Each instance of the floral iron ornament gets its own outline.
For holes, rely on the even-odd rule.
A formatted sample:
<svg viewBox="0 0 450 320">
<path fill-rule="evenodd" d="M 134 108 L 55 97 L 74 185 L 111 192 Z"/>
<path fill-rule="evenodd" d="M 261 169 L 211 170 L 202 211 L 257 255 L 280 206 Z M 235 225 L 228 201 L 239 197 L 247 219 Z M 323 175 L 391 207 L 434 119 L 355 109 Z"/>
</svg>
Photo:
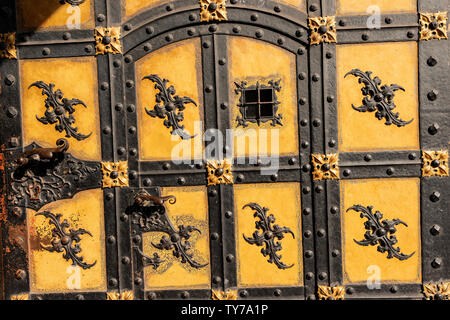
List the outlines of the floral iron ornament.
<svg viewBox="0 0 450 320">
<path fill-rule="evenodd" d="M 171 134 L 173 135 L 177 134 L 183 139 L 190 139 L 196 137 L 190 135 L 184 131 L 184 125 L 180 125 L 180 122 L 184 120 L 183 110 L 185 109 L 185 104 L 193 104 L 197 106 L 196 102 L 192 99 L 188 97 L 182 97 L 175 95 L 176 91 L 172 85 L 167 87 L 169 80 L 165 79 L 163 80 L 156 75 L 150 75 L 143 78 L 143 80 L 147 79 L 155 83 L 155 89 L 159 90 L 155 97 L 157 103 L 152 110 L 145 108 L 146 113 L 150 116 L 154 118 L 158 117 L 164 119 L 164 125 L 168 128 L 172 128 Z"/>
<path fill-rule="evenodd" d="M 336 24 L 334 16 L 328 16 L 326 17 L 319 17 L 309 18 L 310 38 L 310 45 L 316 45 L 322 43 L 336 43 L 337 41 Z"/>
<path fill-rule="evenodd" d="M 200 17 L 200 21 L 204 21 L 208 22 L 212 20 L 222 21 L 227 19 L 226 0 L 200 0 L 201 10 Z"/>
<path fill-rule="evenodd" d="M 450 300 L 450 282 L 443 282 L 441 283 L 435 283 L 423 284 L 423 292 L 427 300 Z"/>
<path fill-rule="evenodd" d="M 333 287 L 325 286 L 319 286 L 318 289 L 318 298 L 321 300 L 344 300 L 345 292 L 345 288 L 342 286 Z"/>
<path fill-rule="evenodd" d="M 448 154 L 448 150 L 440 150 L 438 151 L 422 151 L 422 158 L 423 162 L 422 167 L 422 177 L 435 176 L 449 176 Z"/>
<path fill-rule="evenodd" d="M 88 269 L 94 266 L 96 262 L 89 264 L 83 261 L 83 257 L 77 256 L 81 251 L 81 247 L 77 243 L 81 242 L 80 235 L 87 234 L 92 237 L 92 234 L 88 231 L 84 229 L 70 229 L 68 233 L 67 230 L 70 226 L 65 218 L 62 223 L 60 220 L 62 216 L 61 214 L 55 215 L 49 211 L 44 211 L 35 215 L 37 216 L 41 215 L 51 220 L 49 223 L 53 225 L 52 234 L 53 238 L 51 242 L 51 246 L 45 246 L 41 244 L 42 248 L 50 252 L 65 252 L 62 257 L 66 260 L 72 259 L 73 265 L 77 265 L 84 269 Z"/>
<path fill-rule="evenodd" d="M 243 206 L 243 209 L 249 207 L 255 211 L 254 216 L 260 219 L 254 223 L 257 230 L 253 233 L 252 237 L 247 237 L 243 234 L 245 241 L 252 245 L 255 244 L 258 246 L 266 246 L 260 250 L 264 257 L 269 256 L 268 262 L 273 263 L 280 269 L 286 269 L 290 268 L 295 264 L 289 265 L 284 264 L 281 260 L 282 256 L 277 254 L 278 251 L 282 250 L 281 242 L 275 242 L 275 239 L 282 240 L 284 237 L 284 233 L 290 233 L 295 240 L 294 233 L 289 228 L 276 225 L 271 226 L 275 222 L 275 218 L 271 213 L 268 217 L 267 214 L 268 208 L 262 207 L 256 203 L 249 203 Z M 258 229 L 263 232 L 259 234 Z"/>
<path fill-rule="evenodd" d="M 420 27 L 420 40 L 426 40 L 437 39 L 439 40 L 444 39 L 448 39 L 447 33 L 447 29 L 448 21 L 447 12 L 439 12 L 437 13 L 419 13 L 420 15 L 419 23 Z"/>
<path fill-rule="evenodd" d="M 359 78 L 357 82 L 365 84 L 361 90 L 364 96 L 365 96 L 362 101 L 363 105 L 356 107 L 352 104 L 353 109 L 360 112 L 371 112 L 376 111 L 375 115 L 378 120 L 382 120 L 383 118 L 386 120 L 385 125 L 389 125 L 394 124 L 398 127 L 402 127 L 412 122 L 414 120 L 405 121 L 399 118 L 399 113 L 392 112 L 396 106 L 393 101 L 395 95 L 394 92 L 398 90 L 406 91 L 405 89 L 397 84 L 385 85 L 380 86 L 381 84 L 381 79 L 377 77 L 371 78 L 372 71 L 364 72 L 358 69 L 353 69 L 344 76 L 352 75 Z"/>
<path fill-rule="evenodd" d="M 84 135 L 79 133 L 78 128 L 71 126 L 76 122 L 73 114 L 75 110 L 74 106 L 81 105 L 87 108 L 86 104 L 82 101 L 78 99 L 71 99 L 63 98 L 63 94 L 60 89 L 54 90 L 54 83 L 47 84 L 42 81 L 38 81 L 29 85 L 29 88 L 34 87 L 42 89 L 42 95 L 46 95 L 45 105 L 46 109 L 44 117 L 38 117 L 36 114 L 36 119 L 43 124 L 56 124 L 54 129 L 60 132 L 65 131 L 67 137 L 73 137 L 79 141 L 86 139 L 92 134 Z"/>
<path fill-rule="evenodd" d="M 192 232 L 202 233 L 199 229 L 192 226 L 179 225 L 177 230 L 171 222 L 166 213 L 164 202 L 167 201 L 171 204 L 175 203 L 176 199 L 174 196 L 158 197 L 149 195 L 145 190 L 135 195 L 135 203 L 133 207 L 130 207 L 133 213 L 132 223 L 138 226 L 141 232 L 162 232 L 168 235 L 162 235 L 159 244 L 151 243 L 152 246 L 160 250 L 171 250 L 174 256 L 181 259 L 181 263 L 187 263 L 192 267 L 198 269 L 205 267 L 208 263 L 204 264 L 194 261 L 193 254 L 188 252 L 192 248 L 189 240 Z M 152 265 L 156 270 L 162 261 L 157 254 L 150 258 L 141 253 L 147 265 Z"/>
<path fill-rule="evenodd" d="M 400 248 L 395 248 L 394 245 L 398 242 L 397 238 L 393 234 L 397 231 L 395 226 L 401 224 L 407 227 L 406 223 L 398 219 L 388 220 L 389 219 L 381 220 L 383 215 L 380 211 L 372 212 L 373 206 L 365 207 L 361 205 L 354 205 L 347 209 L 346 212 L 353 210 L 360 213 L 361 218 L 367 218 L 367 220 L 364 224 L 366 230 L 367 230 L 364 236 L 365 239 L 358 241 L 354 239 L 354 242 L 362 246 L 366 246 L 371 245 L 371 246 L 378 245 L 377 250 L 382 253 L 388 252 L 387 258 L 390 259 L 394 257 L 400 260 L 405 260 L 411 257 L 415 252 L 408 255 L 400 252 Z"/>
</svg>

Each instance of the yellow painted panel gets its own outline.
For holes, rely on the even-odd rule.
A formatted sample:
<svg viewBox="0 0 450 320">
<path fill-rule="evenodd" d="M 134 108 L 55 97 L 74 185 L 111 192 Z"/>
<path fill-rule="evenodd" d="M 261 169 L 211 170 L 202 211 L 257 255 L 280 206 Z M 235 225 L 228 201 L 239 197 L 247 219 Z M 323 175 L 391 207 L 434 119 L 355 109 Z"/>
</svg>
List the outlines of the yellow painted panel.
<svg viewBox="0 0 450 320">
<path fill-rule="evenodd" d="M 230 63 L 230 100 L 232 108 L 231 117 L 232 129 L 242 129 L 244 135 L 254 132 L 259 146 L 267 141 L 267 153 L 271 155 L 272 144 L 278 142 L 278 149 L 280 155 L 298 154 L 298 138 L 297 89 L 295 77 L 296 64 L 295 63 L 295 55 L 277 46 L 256 40 L 242 37 L 230 37 L 228 41 L 228 52 Z M 234 82 L 239 83 L 242 81 L 247 81 L 248 85 L 254 85 L 258 81 L 262 84 L 267 85 L 269 80 L 276 80 L 281 79 L 281 91 L 276 93 L 279 103 L 278 113 L 282 114 L 282 120 L 283 126 L 271 126 L 271 122 L 261 123 L 259 127 L 256 123 L 249 123 L 247 128 L 237 127 L 236 117 L 241 115 L 237 106 L 239 103 L 240 94 L 236 94 Z M 252 143 L 246 143 L 245 150 L 242 155 L 236 145 L 239 139 L 235 138 L 234 156 L 242 156 L 257 155 L 257 151 L 248 146 Z M 279 139 L 272 140 L 271 131 L 275 129 L 279 130 Z M 267 131 L 267 140 L 265 137 L 262 130 Z"/>
<path fill-rule="evenodd" d="M 92 237 L 86 234 L 80 236 L 81 240 L 79 244 L 82 250 L 78 255 L 84 258 L 84 262 L 91 264 L 97 261 L 95 265 L 88 269 L 72 266 L 72 260 L 64 260 L 63 253 L 51 252 L 41 249 L 41 244 L 49 247 L 52 237 L 51 232 L 53 225 L 48 224 L 50 220 L 42 216 L 35 216 L 35 211 L 27 210 L 29 233 L 30 288 L 32 292 L 56 292 L 77 290 L 86 291 L 102 291 L 106 290 L 104 234 L 103 194 L 101 189 L 93 189 L 77 193 L 72 199 L 62 200 L 50 203 L 39 210 L 38 212 L 49 211 L 55 214 L 62 214 L 61 223 L 65 218 L 71 226 L 65 230 L 83 228 L 91 233 Z"/>
<path fill-rule="evenodd" d="M 200 39 L 196 38 L 175 43 L 151 53 L 136 63 L 136 77 L 138 100 L 138 119 L 140 150 L 140 159 L 145 160 L 167 160 L 172 159 L 172 151 L 177 150 L 176 155 L 183 159 L 202 158 L 202 124 L 198 122 L 203 120 L 203 103 L 201 65 L 201 56 Z M 198 134 L 195 138 L 184 140 L 179 136 L 170 134 L 172 129 L 164 126 L 164 119 L 151 117 L 145 112 L 145 108 L 153 110 L 155 103 L 155 95 L 160 91 L 155 89 L 155 84 L 149 80 L 141 80 L 146 76 L 155 74 L 162 79 L 170 80 L 167 86 L 173 86 L 176 91 L 176 95 L 190 97 L 197 103 L 197 107 L 192 104 L 186 104 L 183 113 L 185 119 L 179 123 L 185 126 L 185 131 L 191 135 Z"/>
<path fill-rule="evenodd" d="M 387 150 L 398 150 L 419 149 L 418 82 L 417 42 L 387 43 L 352 45 L 345 45 L 337 46 L 338 115 L 339 119 L 339 148 L 341 152 Z M 364 72 L 372 71 L 372 79 L 376 76 L 380 78 L 383 84 L 397 84 L 403 87 L 406 91 L 395 91 L 394 103 L 397 107 L 393 110 L 400 114 L 399 118 L 407 121 L 414 119 L 412 123 L 402 127 L 398 127 L 393 124 L 389 126 L 385 125 L 385 120 L 378 120 L 375 116 L 375 112 L 358 112 L 352 108 L 352 104 L 356 107 L 360 106 L 364 97 L 361 91 L 363 84 L 359 84 L 357 78 L 351 75 L 344 77 L 351 69 L 359 69 Z"/>
<path fill-rule="evenodd" d="M 294 6 L 300 9 L 304 10 L 305 8 L 305 4 L 304 0 L 279 0 L 276 2 L 284 3 L 289 5 Z"/>
<path fill-rule="evenodd" d="M 302 238 L 300 216 L 300 185 L 296 183 L 279 183 L 275 184 L 246 184 L 234 186 L 235 198 L 235 204 L 237 248 L 238 280 L 239 285 L 244 287 L 267 286 L 291 286 L 303 284 L 302 246 L 301 242 Z M 242 209 L 245 205 L 252 202 L 269 209 L 267 215 L 273 214 L 276 219 L 274 223 L 282 227 L 287 227 L 296 235 L 294 240 L 290 234 L 286 234 L 282 240 L 275 240 L 281 242 L 282 250 L 276 253 L 282 256 L 281 260 L 284 264 L 293 266 L 287 269 L 280 269 L 273 263 L 268 262 L 269 257 L 264 257 L 261 252 L 262 246 L 251 245 L 244 239 L 243 234 L 250 238 L 255 231 L 255 221 L 260 221 L 252 215 L 256 212 L 249 207 Z"/>
<path fill-rule="evenodd" d="M 417 0 L 394 0 L 396 1 L 388 0 L 337 0 L 336 4 L 337 6 L 337 15 L 367 14 L 367 11 L 370 6 L 378 6 L 382 14 L 386 13 L 401 12 L 417 12 Z"/>
<path fill-rule="evenodd" d="M 55 141 L 60 138 L 66 138 L 70 145 L 68 152 L 81 159 L 90 160 L 101 160 L 100 129 L 97 89 L 97 66 L 95 57 L 80 57 L 76 58 L 65 58 L 30 60 L 20 60 L 22 97 L 23 136 L 25 145 L 35 142 L 44 147 L 56 147 Z M 37 120 L 36 116 L 43 117 L 46 110 L 45 105 L 46 96 L 42 94 L 42 90 L 36 87 L 28 88 L 33 82 L 42 81 L 47 84 L 51 83 L 55 84 L 54 90 L 60 89 L 63 93 L 63 97 L 70 99 L 76 98 L 81 100 L 86 104 L 87 108 L 80 105 L 74 106 L 76 110 L 73 114 L 75 120 L 74 127 L 78 127 L 78 132 L 82 134 L 87 135 L 92 132 L 91 136 L 81 141 L 77 140 L 73 137 L 67 138 L 64 132 L 55 131 L 55 124 L 43 124 Z"/>
<path fill-rule="evenodd" d="M 126 3 L 125 6 L 125 15 L 127 18 L 133 15 L 134 15 L 140 11 L 143 11 L 144 8 L 147 9 L 163 3 L 166 2 L 168 3 L 170 1 L 158 0 L 121 0 Z"/>
<path fill-rule="evenodd" d="M 86 29 L 94 27 L 94 0 L 89 0 L 78 6 L 72 6 L 68 4 L 62 4 L 56 0 L 17 0 L 19 28 L 21 30 L 52 29 L 52 30 L 73 29 Z"/>
<path fill-rule="evenodd" d="M 344 180 L 340 182 L 341 194 L 341 208 L 343 244 L 343 259 L 344 283 L 364 283 L 369 279 L 374 279 L 373 276 L 380 276 L 379 280 L 386 282 L 415 283 L 421 282 L 420 219 L 420 178 L 404 178 L 401 179 Z M 367 207 L 373 206 L 373 213 L 380 211 L 383 215 L 383 219 L 400 219 L 409 226 L 397 225 L 395 235 L 398 241 L 395 247 L 400 247 L 402 253 L 407 254 L 415 253 L 410 258 L 401 261 L 396 258 L 387 259 L 387 253 L 381 253 L 377 251 L 377 246 L 362 246 L 354 242 L 354 239 L 359 241 L 364 239 L 365 230 L 364 223 L 368 220 L 360 218 L 360 213 L 353 211 L 344 212 L 350 207 L 357 204 Z"/>
<path fill-rule="evenodd" d="M 159 243 L 162 237 L 167 235 L 161 232 L 150 232 L 143 234 L 143 252 L 148 256 L 152 256 L 155 252 L 165 261 L 156 270 L 149 266 L 144 269 L 145 285 L 147 289 L 190 288 L 210 288 L 210 282 L 209 235 L 207 189 L 203 186 L 197 186 L 193 187 L 170 187 L 162 189 L 162 196 L 171 195 L 176 196 L 176 204 L 170 204 L 166 202 L 167 214 L 176 229 L 180 225 L 186 226 L 190 225 L 199 229 L 201 233 L 195 232 L 191 233 L 189 240 L 192 248 L 188 252 L 193 254 L 193 259 L 200 264 L 208 263 L 208 265 L 198 269 L 190 266 L 189 263 L 181 263 L 181 259 L 174 257 L 172 250 L 162 250 L 154 248 L 150 243 Z"/>
</svg>

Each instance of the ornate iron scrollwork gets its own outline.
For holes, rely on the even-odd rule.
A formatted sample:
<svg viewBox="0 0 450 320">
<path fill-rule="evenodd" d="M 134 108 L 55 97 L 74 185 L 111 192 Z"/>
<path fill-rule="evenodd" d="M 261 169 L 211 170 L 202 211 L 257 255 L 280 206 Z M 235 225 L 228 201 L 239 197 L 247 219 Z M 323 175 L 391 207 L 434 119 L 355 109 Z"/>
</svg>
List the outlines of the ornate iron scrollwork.
<svg viewBox="0 0 450 320">
<path fill-rule="evenodd" d="M 193 104 L 197 107 L 197 103 L 192 99 L 188 97 L 182 97 L 175 95 L 176 91 L 172 85 L 167 87 L 169 80 L 160 78 L 156 75 L 150 75 L 143 78 L 143 80 L 147 79 L 155 83 L 155 89 L 159 90 L 155 97 L 157 102 L 152 110 L 145 108 L 146 113 L 150 116 L 154 118 L 158 117 L 164 119 L 164 125 L 168 128 L 172 128 L 171 133 L 173 135 L 177 134 L 183 139 L 190 139 L 195 137 L 188 134 L 184 131 L 184 126 L 179 123 L 184 120 L 183 110 L 185 109 L 185 104 Z"/>
<path fill-rule="evenodd" d="M 236 88 L 235 93 L 240 95 L 239 103 L 238 105 L 241 116 L 236 116 L 237 126 L 247 127 L 248 126 L 247 122 L 256 123 L 259 127 L 261 122 L 263 123 L 271 121 L 271 126 L 283 125 L 281 121 L 282 119 L 282 114 L 277 114 L 280 102 L 278 100 L 276 93 L 281 91 L 280 80 L 269 80 L 267 85 L 261 85 L 259 81 L 254 85 L 248 86 L 246 81 L 242 81 L 239 83 L 235 83 Z"/>
<path fill-rule="evenodd" d="M 18 156 L 16 164 L 12 161 L 8 163 L 7 171 L 9 178 L 10 191 L 7 197 L 8 204 L 14 206 L 22 205 L 37 210 L 47 203 L 66 198 L 70 198 L 79 188 L 82 182 L 87 187 L 93 187 L 97 186 L 100 175 L 100 171 L 99 164 L 92 162 L 86 162 L 75 158 L 71 155 L 64 152 L 68 149 L 68 142 L 64 139 L 58 139 L 56 148 L 41 148 L 35 144 L 31 145 L 27 150 Z"/>
<path fill-rule="evenodd" d="M 243 234 L 245 241 L 252 245 L 255 244 L 258 246 L 264 246 L 266 247 L 260 250 L 264 257 L 269 256 L 268 262 L 273 263 L 280 269 L 286 269 L 290 268 L 295 264 L 287 265 L 281 262 L 281 256 L 276 253 L 282 249 L 281 242 L 275 242 L 275 239 L 282 240 L 284 237 L 284 233 L 290 233 L 295 240 L 294 233 L 289 228 L 276 225 L 271 226 L 275 222 L 275 218 L 271 213 L 268 217 L 266 213 L 270 209 L 263 207 L 256 203 L 248 203 L 242 207 L 244 208 L 249 207 L 255 211 L 254 216 L 261 220 L 255 222 L 256 230 L 251 237 L 247 237 Z M 259 234 L 258 229 L 263 232 Z"/>
<path fill-rule="evenodd" d="M 370 71 L 364 72 L 358 69 L 353 69 L 344 76 L 352 75 L 359 78 L 357 82 L 365 84 L 361 90 L 364 96 L 365 96 L 362 101 L 363 105 L 356 107 L 352 104 L 353 109 L 360 112 L 371 112 L 376 111 L 375 115 L 378 120 L 386 119 L 385 125 L 395 124 L 397 127 L 401 127 L 411 123 L 414 119 L 406 121 L 399 119 L 399 113 L 394 113 L 393 111 L 396 106 L 393 101 L 395 95 L 394 92 L 398 90 L 406 91 L 405 89 L 397 84 L 385 85 L 380 86 L 382 81 L 376 75 L 372 80 L 371 76 L 372 72 Z"/>
<path fill-rule="evenodd" d="M 87 108 L 86 104 L 82 101 L 78 99 L 71 99 L 63 98 L 63 94 L 60 89 L 54 90 L 55 85 L 51 83 L 47 84 L 42 81 L 38 81 L 29 85 L 29 89 L 32 87 L 36 87 L 42 89 L 42 95 L 46 95 L 45 105 L 46 109 L 44 117 L 38 117 L 36 114 L 36 119 L 43 124 L 56 124 L 54 129 L 60 132 L 65 131 L 67 138 L 73 137 L 79 141 L 86 139 L 93 133 L 86 135 L 78 133 L 78 128 L 71 126 L 76 122 L 73 114 L 75 110 L 74 106 L 81 105 Z"/>
<path fill-rule="evenodd" d="M 192 248 L 189 240 L 192 232 L 202 233 L 199 229 L 192 226 L 179 225 L 177 230 L 173 225 L 168 217 L 163 203 L 167 201 L 172 204 L 176 201 L 174 196 L 163 197 L 151 196 L 145 191 L 135 195 L 135 205 L 129 209 L 133 214 L 132 223 L 138 226 L 142 232 L 163 232 L 169 236 L 164 235 L 157 244 L 151 242 L 152 246 L 160 250 L 171 250 L 174 256 L 181 259 L 180 263 L 187 263 L 194 268 L 204 268 L 209 263 L 201 264 L 193 259 L 193 254 L 187 252 Z M 156 269 L 163 260 L 159 260 L 159 256 L 149 257 L 140 252 L 144 259 Z"/>
<path fill-rule="evenodd" d="M 92 238 L 92 234 L 88 231 L 82 228 L 76 229 L 70 229 L 68 233 L 66 229 L 71 226 L 70 225 L 65 218 L 62 222 L 60 220 L 62 216 L 61 214 L 54 214 L 48 211 L 35 214 L 37 216 L 41 215 L 51 220 L 48 222 L 53 225 L 52 234 L 53 238 L 51 242 L 51 246 L 45 246 L 41 244 L 42 248 L 50 252 L 57 252 L 59 253 L 64 251 L 63 256 L 65 260 L 72 260 L 73 265 L 77 265 L 84 269 L 88 269 L 94 266 L 96 262 L 89 264 L 83 261 L 83 257 L 77 255 L 82 251 L 80 245 L 78 244 L 81 240 L 79 235 L 89 234 Z"/>
<path fill-rule="evenodd" d="M 355 243 L 365 247 L 369 245 L 373 246 L 378 245 L 377 250 L 382 253 L 388 252 L 387 258 L 390 259 L 394 257 L 400 260 L 405 260 L 411 257 L 415 252 L 408 255 L 401 253 L 399 247 L 395 248 L 394 245 L 398 242 L 397 238 L 393 234 L 397 231 L 395 226 L 401 224 L 407 227 L 406 223 L 398 219 L 388 220 L 389 219 L 381 220 L 383 215 L 380 211 L 372 212 L 373 206 L 365 207 L 361 205 L 354 205 L 347 209 L 346 212 L 353 210 L 360 213 L 361 218 L 367 218 L 367 220 L 364 224 L 366 230 L 368 230 L 364 235 L 365 239 L 358 241 L 354 239 Z"/>
</svg>

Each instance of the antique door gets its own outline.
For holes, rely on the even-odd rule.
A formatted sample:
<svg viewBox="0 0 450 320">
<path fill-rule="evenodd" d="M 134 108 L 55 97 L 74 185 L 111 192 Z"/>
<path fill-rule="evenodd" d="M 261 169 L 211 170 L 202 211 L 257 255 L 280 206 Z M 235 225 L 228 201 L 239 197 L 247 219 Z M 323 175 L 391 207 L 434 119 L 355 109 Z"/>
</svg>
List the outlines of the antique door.
<svg viewBox="0 0 450 320">
<path fill-rule="evenodd" d="M 4 18 L 0 30 L 0 153 L 1 291 L 3 299 L 229 299 L 284 299 L 449 298 L 449 264 L 446 254 L 449 220 L 445 215 L 448 192 L 448 53 L 446 1 L 401 1 L 337 0 L 176 0 L 75 0 L 55 1 L 9 0 L 0 8 Z"/>
</svg>

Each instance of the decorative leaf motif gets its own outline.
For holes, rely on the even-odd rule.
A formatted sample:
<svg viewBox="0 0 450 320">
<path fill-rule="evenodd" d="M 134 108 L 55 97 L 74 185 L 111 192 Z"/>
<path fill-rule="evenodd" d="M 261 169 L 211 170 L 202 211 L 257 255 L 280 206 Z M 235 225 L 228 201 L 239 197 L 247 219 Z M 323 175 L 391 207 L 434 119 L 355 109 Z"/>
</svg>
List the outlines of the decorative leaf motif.
<svg viewBox="0 0 450 320">
<path fill-rule="evenodd" d="M 395 124 L 397 127 L 401 127 L 410 123 L 414 120 L 405 121 L 399 118 L 399 113 L 392 112 L 396 106 L 393 101 L 395 95 L 394 92 L 398 90 L 406 91 L 405 89 L 397 84 L 385 85 L 381 85 L 382 81 L 377 77 L 371 78 L 372 71 L 364 72 L 358 69 L 353 69 L 344 76 L 344 78 L 351 75 L 358 77 L 358 82 L 365 85 L 361 89 L 364 96 L 362 103 L 363 103 L 360 107 L 356 107 L 352 104 L 353 109 L 360 112 L 375 112 L 375 116 L 379 120 L 385 119 L 385 125 Z"/>
<path fill-rule="evenodd" d="M 41 81 L 38 81 L 31 84 L 28 88 L 35 87 L 42 89 L 42 94 L 47 96 L 45 103 L 46 110 L 43 117 L 38 117 L 36 114 L 36 119 L 43 124 L 55 124 L 55 129 L 59 132 L 65 131 L 67 137 L 73 137 L 79 141 L 86 139 L 93 134 L 84 135 L 78 132 L 78 128 L 71 126 L 76 122 L 73 114 L 75 110 L 74 106 L 81 105 L 87 108 L 86 104 L 82 101 L 78 99 L 71 99 L 63 98 L 63 94 L 60 89 L 54 90 L 55 85 L 51 83 L 47 84 Z"/>
<path fill-rule="evenodd" d="M 194 268 L 199 269 L 205 267 L 209 263 L 202 264 L 194 260 L 193 254 L 187 251 L 192 249 L 191 244 L 189 240 L 193 231 L 201 234 L 201 232 L 197 227 L 189 226 L 179 225 L 177 230 L 173 225 L 167 215 L 166 210 L 163 204 L 165 200 L 169 200 L 172 205 L 176 200 L 174 196 L 170 196 L 158 199 L 154 195 L 148 205 L 144 205 L 143 198 L 149 198 L 147 192 L 143 191 L 135 195 L 135 205 L 129 209 L 133 212 L 132 223 L 139 226 L 142 232 L 162 232 L 168 234 L 161 237 L 159 243 L 151 243 L 152 246 L 160 250 L 172 250 L 173 256 L 180 259 L 180 263 L 187 263 Z M 158 264 L 154 261 L 160 259 L 155 257 L 153 258 L 145 256 L 145 260 L 154 262 L 154 269 L 157 269 L 162 261 L 161 259 Z"/>
<path fill-rule="evenodd" d="M 408 255 L 401 253 L 399 247 L 395 248 L 394 245 L 398 242 L 397 237 L 393 235 L 397 230 L 395 226 L 401 224 L 407 227 L 407 224 L 401 220 L 397 219 L 389 220 L 388 219 L 382 220 L 383 214 L 377 210 L 374 214 L 372 211 L 373 207 L 371 206 L 365 207 L 358 204 L 347 209 L 346 212 L 353 210 L 360 213 L 361 218 L 367 218 L 367 220 L 364 224 L 366 231 L 364 235 L 364 239 L 359 241 L 354 239 L 354 242 L 362 246 L 373 246 L 378 245 L 377 250 L 382 253 L 388 252 L 387 258 L 390 259 L 394 257 L 400 260 L 405 260 L 411 257 L 415 252 Z"/>
<path fill-rule="evenodd" d="M 143 78 L 143 80 L 147 79 L 155 83 L 155 89 L 160 90 L 155 96 L 156 103 L 153 110 L 145 109 L 146 113 L 153 118 L 159 117 L 158 118 L 164 119 L 164 126 L 172 129 L 170 134 L 174 135 L 177 134 L 183 139 L 187 140 L 196 137 L 188 134 L 184 131 L 185 126 L 180 124 L 184 119 L 183 111 L 185 108 L 185 104 L 193 104 L 197 106 L 196 102 L 192 99 L 188 97 L 181 97 L 176 95 L 176 89 L 172 86 L 166 87 L 169 80 L 160 78 L 156 75 L 150 75 Z"/>
<path fill-rule="evenodd" d="M 88 269 L 94 266 L 96 262 L 89 264 L 83 261 L 83 257 L 77 256 L 82 250 L 78 243 L 81 241 L 80 235 L 87 234 L 92 237 L 92 234 L 88 231 L 84 229 L 70 229 L 68 233 L 66 229 L 71 226 L 70 225 L 65 218 L 62 222 L 60 220 L 62 216 L 61 214 L 54 214 L 48 211 L 35 214 L 37 216 L 41 215 L 51 220 L 49 223 L 53 225 L 51 246 L 44 246 L 41 244 L 42 248 L 50 252 L 64 252 L 62 257 L 66 260 L 71 259 L 73 264 L 81 267 L 84 269 Z"/>
<path fill-rule="evenodd" d="M 254 210 L 255 210 L 254 217 L 260 220 L 255 222 L 256 231 L 252 235 L 252 237 L 248 237 L 243 234 L 245 241 L 253 245 L 261 246 L 265 245 L 266 246 L 260 250 L 264 257 L 269 256 L 268 262 L 273 263 L 280 269 L 286 269 L 290 268 L 295 264 L 289 265 L 284 264 L 281 260 L 282 256 L 277 254 L 278 251 L 282 250 L 281 242 L 276 242 L 275 239 L 282 240 L 285 233 L 290 233 L 295 240 L 294 234 L 288 227 L 281 227 L 278 225 L 273 225 L 276 219 L 271 213 L 268 217 L 267 214 L 268 208 L 262 207 L 256 203 L 248 203 L 242 207 L 244 208 L 249 207 Z M 260 234 L 258 230 L 262 230 Z"/>
</svg>

